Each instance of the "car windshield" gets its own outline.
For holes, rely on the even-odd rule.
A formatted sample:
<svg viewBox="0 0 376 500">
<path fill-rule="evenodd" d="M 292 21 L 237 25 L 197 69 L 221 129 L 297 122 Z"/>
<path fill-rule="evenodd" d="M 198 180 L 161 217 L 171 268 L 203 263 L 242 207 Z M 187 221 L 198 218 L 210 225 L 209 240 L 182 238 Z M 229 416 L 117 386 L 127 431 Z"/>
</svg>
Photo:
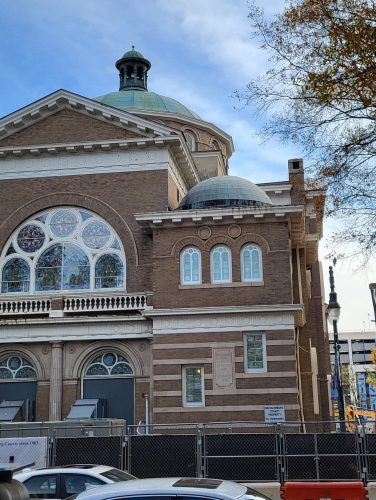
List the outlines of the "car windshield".
<svg viewBox="0 0 376 500">
<path fill-rule="evenodd" d="M 246 493 L 240 496 L 239 499 L 240 500 L 272 500 L 267 496 L 258 491 L 251 488 L 247 487 Z"/>
<path fill-rule="evenodd" d="M 127 480 L 137 479 L 136 477 L 124 471 L 122 471 L 118 469 L 112 469 L 105 471 L 99 474 L 109 479 L 114 482 L 129 481 Z"/>
</svg>

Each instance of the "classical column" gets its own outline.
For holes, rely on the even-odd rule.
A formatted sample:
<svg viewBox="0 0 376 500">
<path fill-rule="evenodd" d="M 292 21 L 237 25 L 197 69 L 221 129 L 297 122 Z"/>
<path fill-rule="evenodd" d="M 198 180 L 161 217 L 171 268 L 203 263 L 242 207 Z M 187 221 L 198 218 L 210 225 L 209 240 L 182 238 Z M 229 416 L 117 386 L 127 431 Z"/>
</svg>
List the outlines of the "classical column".
<svg viewBox="0 0 376 500">
<path fill-rule="evenodd" d="M 61 420 L 62 391 L 62 358 L 63 350 L 62 352 L 63 341 L 56 341 L 51 343 L 52 352 L 51 355 L 50 386 L 49 418 L 50 421 L 57 421 Z"/>
</svg>

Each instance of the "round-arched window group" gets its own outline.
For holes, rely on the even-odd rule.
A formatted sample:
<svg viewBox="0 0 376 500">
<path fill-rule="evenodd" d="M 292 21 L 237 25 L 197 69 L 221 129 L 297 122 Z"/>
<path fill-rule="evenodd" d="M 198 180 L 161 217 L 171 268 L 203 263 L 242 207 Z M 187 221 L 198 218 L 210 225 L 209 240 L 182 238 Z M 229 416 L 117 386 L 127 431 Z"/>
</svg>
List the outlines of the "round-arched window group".
<svg viewBox="0 0 376 500">
<path fill-rule="evenodd" d="M 11 237 L 5 246 L 2 256 L 2 274 L 1 293 L 29 293 L 106 289 L 125 289 L 125 254 L 120 239 L 111 226 L 97 215 L 91 212 L 72 207 L 65 207 L 40 213 L 26 221 Z"/>
<path fill-rule="evenodd" d="M 242 248 L 240 253 L 241 265 L 241 278 L 242 282 L 258 282 L 262 281 L 262 256 L 261 249 L 256 245 L 252 243 L 246 245 Z M 210 255 L 211 283 L 228 283 L 232 282 L 232 269 L 231 252 L 228 246 L 220 245 L 213 248 Z M 180 257 L 181 267 L 181 284 L 186 285 L 201 284 L 201 252 L 195 247 L 190 246 L 185 248 L 181 253 Z"/>
</svg>

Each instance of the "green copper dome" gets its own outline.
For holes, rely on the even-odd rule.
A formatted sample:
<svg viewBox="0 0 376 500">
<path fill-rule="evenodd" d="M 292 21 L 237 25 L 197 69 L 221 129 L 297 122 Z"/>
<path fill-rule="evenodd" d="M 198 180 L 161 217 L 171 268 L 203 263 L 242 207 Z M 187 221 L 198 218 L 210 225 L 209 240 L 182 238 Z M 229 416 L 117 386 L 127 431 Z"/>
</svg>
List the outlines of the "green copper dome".
<svg viewBox="0 0 376 500">
<path fill-rule="evenodd" d="M 128 109 L 138 109 L 181 114 L 191 118 L 201 119 L 198 115 L 174 99 L 143 90 L 121 90 L 123 91 L 113 92 L 93 99 L 106 105 L 125 110 Z"/>
<path fill-rule="evenodd" d="M 139 52 L 134 50 L 134 45 L 131 50 L 125 53 L 122 58 L 114 64 L 119 71 L 120 84 L 118 92 L 114 92 L 93 98 L 94 100 L 106 105 L 123 110 L 134 109 L 167 113 L 174 113 L 201 120 L 199 116 L 179 102 L 171 98 L 167 97 L 148 91 L 147 87 L 148 73 L 151 67 L 151 63 Z"/>
<path fill-rule="evenodd" d="M 207 179 L 194 186 L 186 195 L 181 202 L 178 208 L 180 210 L 233 207 L 252 206 L 259 206 L 272 205 L 272 202 L 268 196 L 260 187 L 245 179 L 234 176 L 220 176 Z"/>
<path fill-rule="evenodd" d="M 127 58 L 140 58 L 145 59 L 142 53 L 138 52 L 139 51 L 134 50 L 134 46 L 132 46 L 132 50 L 126 52 L 122 57 L 122 59 Z"/>
</svg>

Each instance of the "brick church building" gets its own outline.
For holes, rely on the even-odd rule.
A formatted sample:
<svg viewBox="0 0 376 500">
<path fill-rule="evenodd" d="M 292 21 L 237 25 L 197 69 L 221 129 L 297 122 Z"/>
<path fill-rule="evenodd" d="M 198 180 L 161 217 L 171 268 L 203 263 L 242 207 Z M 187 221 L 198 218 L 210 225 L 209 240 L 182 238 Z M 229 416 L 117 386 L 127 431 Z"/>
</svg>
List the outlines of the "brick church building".
<svg viewBox="0 0 376 500">
<path fill-rule="evenodd" d="M 125 418 L 130 425 L 145 420 L 145 394 L 149 394 L 149 421 L 153 423 L 264 420 L 266 405 L 283 407 L 286 421 L 331 419 L 329 355 L 318 244 L 322 234 L 323 190 L 307 189 L 302 159 L 286 161 L 288 180 L 256 185 L 247 180 L 228 175 L 228 161 L 234 150 L 231 136 L 173 99 L 147 91 L 147 81 L 151 63 L 133 48 L 115 63 L 120 75 L 120 89 L 92 100 L 61 89 L 0 119 L 0 271 L 2 276 L 0 302 L 0 400 L 26 400 L 29 405 L 28 419 L 39 421 L 64 419 L 77 399 L 103 398 L 106 418 Z"/>
</svg>

